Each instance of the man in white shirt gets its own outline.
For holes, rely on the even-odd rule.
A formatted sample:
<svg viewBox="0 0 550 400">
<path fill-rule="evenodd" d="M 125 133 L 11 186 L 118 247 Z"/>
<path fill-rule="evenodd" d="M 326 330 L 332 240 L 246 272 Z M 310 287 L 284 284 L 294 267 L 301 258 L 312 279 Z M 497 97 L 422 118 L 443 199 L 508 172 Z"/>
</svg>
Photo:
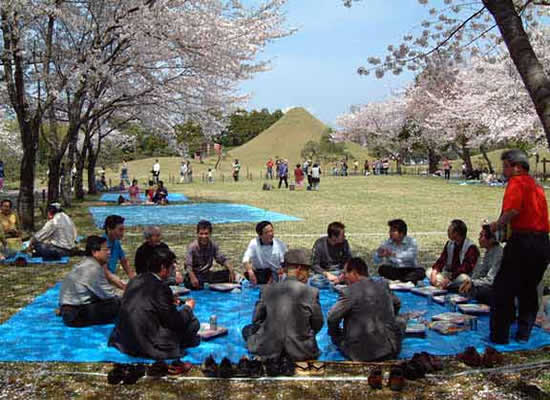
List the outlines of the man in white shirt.
<svg viewBox="0 0 550 400">
<path fill-rule="evenodd" d="M 64 256 L 69 256 L 77 238 L 77 233 L 76 226 L 68 215 L 63 212 L 58 203 L 53 203 L 47 207 L 47 216 L 48 220 L 44 226 L 31 238 L 30 246 L 32 247 L 34 256 L 43 258 L 47 260 L 56 260 Z"/>
<path fill-rule="evenodd" d="M 252 284 L 263 284 L 278 280 L 281 267 L 284 261 L 284 255 L 287 250 L 286 244 L 274 237 L 274 230 L 271 221 L 261 221 L 256 226 L 257 237 L 251 240 L 243 257 L 243 263 L 245 270 L 245 276 Z"/>
<path fill-rule="evenodd" d="M 152 168 L 153 178 L 154 181 L 157 185 L 159 181 L 160 171 L 160 164 L 158 159 L 156 159 L 154 164 Z"/>
</svg>

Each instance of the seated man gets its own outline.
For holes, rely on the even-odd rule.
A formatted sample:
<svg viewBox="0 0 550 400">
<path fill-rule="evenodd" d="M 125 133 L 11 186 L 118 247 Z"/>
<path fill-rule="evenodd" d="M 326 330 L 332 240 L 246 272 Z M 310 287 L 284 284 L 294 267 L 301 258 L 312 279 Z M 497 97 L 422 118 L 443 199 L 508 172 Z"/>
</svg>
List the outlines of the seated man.
<svg viewBox="0 0 550 400">
<path fill-rule="evenodd" d="M 459 287 L 471 274 L 476 264 L 479 257 L 479 250 L 475 244 L 467 238 L 467 226 L 462 220 L 454 219 L 448 227 L 448 236 L 449 240 L 446 244 L 439 258 L 434 265 L 426 270 L 426 274 L 430 280 L 430 283 L 441 288 L 456 291 Z"/>
<path fill-rule="evenodd" d="M 120 304 L 120 300 L 107 280 L 102 265 L 106 263 L 110 254 L 106 239 L 98 236 L 92 235 L 87 238 L 85 253 L 86 257 L 72 269 L 63 281 L 59 295 L 60 312 L 65 324 L 72 327 L 79 327 L 100 324 L 112 323 L 118 314 Z"/>
<path fill-rule="evenodd" d="M 249 351 L 266 359 L 275 358 L 284 354 L 294 361 L 299 361 L 316 359 L 320 354 L 315 335 L 321 330 L 323 323 L 323 317 L 320 305 L 318 289 L 307 286 L 311 257 L 307 249 L 291 249 L 284 255 L 284 265 L 283 269 L 287 276 L 285 280 L 264 287 L 254 312 L 252 325 L 245 326 L 242 333 Z"/>
<path fill-rule="evenodd" d="M 243 257 L 243 261 L 245 272 L 245 276 L 252 284 L 264 284 L 273 281 L 278 281 L 278 277 L 287 247 L 283 242 L 274 237 L 274 230 L 271 221 L 261 221 L 256 226 L 257 237 L 251 240 Z"/>
<path fill-rule="evenodd" d="M 232 266 L 224 254 L 220 252 L 218 245 L 209 238 L 212 232 L 212 224 L 208 221 L 202 220 L 197 223 L 197 238 L 188 247 L 185 262 L 185 267 L 187 271 L 186 281 L 185 283 L 188 288 L 195 289 L 201 289 L 205 282 L 212 283 L 216 283 L 233 282 L 235 277 Z M 226 268 L 224 271 L 211 271 L 214 261 Z"/>
<path fill-rule="evenodd" d="M 479 302 L 485 304 L 492 304 L 493 296 L 493 281 L 499 270 L 502 262 L 503 250 L 496 238 L 494 233 L 490 229 L 490 225 L 483 225 L 479 237 L 479 246 L 486 249 L 483 261 L 479 260 L 473 271 L 472 276 L 465 280 L 459 288 L 459 292 L 469 297 L 475 298 Z"/>
<path fill-rule="evenodd" d="M 339 282 L 341 272 L 346 261 L 352 257 L 349 244 L 345 236 L 345 226 L 339 222 L 333 222 L 328 225 L 327 231 L 327 235 L 316 240 L 312 250 L 312 271 L 316 274 L 311 282 L 316 286 L 324 286 L 329 282 Z"/>
<path fill-rule="evenodd" d="M 327 318 L 328 332 L 333 342 L 345 356 L 355 361 L 377 361 L 395 358 L 400 353 L 406 323 L 397 318 L 394 311 L 400 302 L 391 292 L 386 281 L 369 279 L 367 265 L 361 258 L 351 258 L 345 265 L 344 276 L 349 286 L 342 291 L 339 299 L 330 310 Z M 339 324 L 343 321 L 343 329 Z"/>
<path fill-rule="evenodd" d="M 123 238 L 125 229 L 124 224 L 124 218 L 118 215 L 111 215 L 106 218 L 104 224 L 105 233 L 103 235 L 107 240 L 107 244 L 110 250 L 110 257 L 107 264 L 104 267 L 106 276 L 109 282 L 120 289 L 124 290 L 126 286 L 125 284 L 116 274 L 119 261 L 128 276 L 129 280 L 135 276 L 135 272 L 131 267 L 120 242 Z"/>
<path fill-rule="evenodd" d="M 167 190 L 164 186 L 162 181 L 158 181 L 158 186 L 153 197 L 152 201 L 157 204 L 161 205 L 165 205 L 169 203 L 167 199 L 168 195 L 168 191 Z"/>
<path fill-rule="evenodd" d="M 0 223 L 4 233 L 4 237 L 8 239 L 11 238 L 21 238 L 21 230 L 19 224 L 19 219 L 16 213 L 13 212 L 12 207 L 13 205 L 11 200 L 7 199 L 3 199 L 0 204 Z"/>
<path fill-rule="evenodd" d="M 122 298 L 119 318 L 110 336 L 108 344 L 131 356 L 149 358 L 157 360 L 180 357 L 184 354 L 185 348 L 198 346 L 201 338 L 197 335 L 200 325 L 193 312 L 195 301 L 189 298 L 182 308 L 178 310 L 175 299 L 168 285 L 164 282 L 171 274 L 174 267 L 175 255 L 170 250 L 160 249 L 155 252 L 149 265 L 149 272 L 143 273 L 130 280 Z"/>
<path fill-rule="evenodd" d="M 389 232 L 389 239 L 380 245 L 374 256 L 374 263 L 379 266 L 378 272 L 380 276 L 384 277 L 391 280 L 399 280 L 405 282 L 410 281 L 415 283 L 425 278 L 425 272 L 424 268 L 418 266 L 417 258 L 418 250 L 417 244 L 415 239 L 407 236 L 407 224 L 401 219 L 388 220 Z"/>
<path fill-rule="evenodd" d="M 143 233 L 145 241 L 136 251 L 135 258 L 135 269 L 137 274 L 145 273 L 148 272 L 148 265 L 156 249 L 164 249 L 169 250 L 168 245 L 161 241 L 162 237 L 161 231 L 158 226 L 149 226 L 145 228 Z M 168 278 L 167 282 L 172 285 L 183 283 L 183 276 L 177 267 L 173 269 L 174 274 Z"/>
<path fill-rule="evenodd" d="M 76 227 L 71 219 L 60 207 L 59 203 L 53 203 L 47 207 L 47 222 L 31 239 L 30 246 L 33 250 L 33 256 L 42 257 L 47 260 L 57 260 L 64 256 L 70 256 L 71 250 L 75 247 L 75 243 L 77 236 L 77 232 Z"/>
</svg>

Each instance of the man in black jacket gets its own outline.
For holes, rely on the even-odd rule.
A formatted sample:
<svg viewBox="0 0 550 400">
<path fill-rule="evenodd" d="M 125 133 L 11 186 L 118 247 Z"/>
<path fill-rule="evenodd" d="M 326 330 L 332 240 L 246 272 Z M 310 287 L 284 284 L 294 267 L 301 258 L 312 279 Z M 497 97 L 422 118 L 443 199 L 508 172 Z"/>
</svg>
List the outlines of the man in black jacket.
<svg viewBox="0 0 550 400">
<path fill-rule="evenodd" d="M 172 292 L 164 280 L 169 277 L 174 266 L 176 256 L 170 250 L 161 249 L 156 252 L 149 265 L 149 272 L 138 275 L 129 282 L 123 295 L 118 322 L 111 334 L 109 341 L 109 345 L 117 348 L 122 352 L 133 356 L 161 360 L 169 358 L 177 358 L 183 355 L 185 348 L 198 346 L 200 339 L 197 335 L 200 325 L 193 313 L 195 303 L 193 299 L 188 299 L 179 311 Z"/>
</svg>

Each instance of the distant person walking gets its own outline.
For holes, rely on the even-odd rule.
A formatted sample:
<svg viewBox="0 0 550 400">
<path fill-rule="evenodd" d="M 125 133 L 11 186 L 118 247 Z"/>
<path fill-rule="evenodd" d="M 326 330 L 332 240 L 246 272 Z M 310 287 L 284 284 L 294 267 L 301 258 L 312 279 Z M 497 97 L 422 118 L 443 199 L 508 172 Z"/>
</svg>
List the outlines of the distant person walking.
<svg viewBox="0 0 550 400">
<path fill-rule="evenodd" d="M 238 159 L 235 159 L 234 163 L 232 165 L 232 175 L 235 182 L 238 182 L 239 178 L 239 174 L 240 172 L 241 166 Z"/>
<path fill-rule="evenodd" d="M 128 166 L 126 160 L 123 160 L 121 170 L 120 178 L 122 182 L 129 186 L 131 183 L 129 179 L 128 168 Z"/>
<path fill-rule="evenodd" d="M 296 164 L 296 169 L 295 167 L 294 172 L 295 182 L 296 186 L 301 188 L 303 185 L 304 177 L 304 173 L 302 169 L 300 164 Z"/>
<path fill-rule="evenodd" d="M 178 183 L 185 183 L 187 179 L 188 169 L 188 167 L 186 161 L 181 161 L 180 170 L 180 182 Z"/>
<path fill-rule="evenodd" d="M 272 158 L 271 158 L 267 161 L 266 166 L 266 179 L 273 179 L 273 170 L 274 162 Z"/>
<path fill-rule="evenodd" d="M 314 163 L 312 168 L 311 169 L 311 180 L 312 188 L 313 190 L 317 190 L 319 189 L 320 181 L 320 177 L 322 172 L 320 167 L 318 163 Z"/>
<path fill-rule="evenodd" d="M 5 178 L 4 171 L 4 165 L 3 160 L 0 160 L 0 192 L 3 192 L 4 182 L 4 176 Z"/>
<path fill-rule="evenodd" d="M 443 161 L 444 179 L 446 180 L 450 180 L 450 174 L 452 166 L 450 162 L 446 157 Z"/>
<path fill-rule="evenodd" d="M 188 160 L 187 163 L 187 175 L 188 183 L 192 183 L 193 174 L 193 170 L 192 166 L 191 161 Z"/>
<path fill-rule="evenodd" d="M 159 180 L 160 172 L 160 164 L 158 159 L 156 159 L 154 164 L 153 165 L 152 169 L 153 181 L 156 183 L 154 184 L 158 184 Z"/>
<path fill-rule="evenodd" d="M 282 185 L 283 180 L 286 188 L 288 188 L 288 162 L 287 160 L 283 160 L 279 165 L 279 181 L 278 188 L 280 189 Z"/>
<path fill-rule="evenodd" d="M 369 173 L 370 168 L 368 159 L 366 159 L 364 163 L 363 173 L 366 177 Z"/>
</svg>

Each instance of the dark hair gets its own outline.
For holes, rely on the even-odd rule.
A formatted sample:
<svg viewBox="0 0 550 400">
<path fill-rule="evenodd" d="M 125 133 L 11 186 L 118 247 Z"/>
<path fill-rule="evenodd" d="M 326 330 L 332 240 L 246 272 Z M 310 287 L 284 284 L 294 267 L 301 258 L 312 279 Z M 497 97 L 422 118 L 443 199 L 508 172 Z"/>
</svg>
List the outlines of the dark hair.
<svg viewBox="0 0 550 400">
<path fill-rule="evenodd" d="M 518 165 L 527 171 L 530 169 L 529 162 L 527 154 L 523 151 L 518 149 L 514 149 L 505 151 L 501 155 L 501 161 L 507 161 L 513 166 Z"/>
<path fill-rule="evenodd" d="M 451 221 L 452 230 L 460 235 L 460 236 L 465 238 L 467 234 L 467 227 L 465 223 L 461 220 L 457 219 L 455 219 Z"/>
<path fill-rule="evenodd" d="M 155 249 L 151 257 L 148 262 L 148 272 L 158 273 L 161 271 L 162 267 L 169 268 L 176 258 L 176 256 L 171 250 L 164 248 L 159 249 Z"/>
<path fill-rule="evenodd" d="M 153 180 L 149 180 L 148 182 L 149 186 L 153 186 L 154 182 Z"/>
<path fill-rule="evenodd" d="M 125 203 L 126 201 L 126 200 L 123 195 L 119 195 L 118 200 L 117 198 L 117 202 L 119 205 Z"/>
<path fill-rule="evenodd" d="M 101 246 L 108 240 L 106 238 L 95 235 L 90 235 L 92 236 L 88 236 L 86 242 L 85 255 L 90 257 L 93 256 L 93 252 L 96 252 L 101 250 Z"/>
<path fill-rule="evenodd" d="M 491 225 L 485 224 L 483 225 L 482 226 L 482 231 L 486 239 L 490 240 L 496 243 L 498 243 L 498 241 L 494 233 L 494 232 L 491 231 L 490 226 Z"/>
<path fill-rule="evenodd" d="M 301 168 L 301 165 L 300 164 L 296 164 L 296 168 Z"/>
<path fill-rule="evenodd" d="M 352 271 L 356 271 L 359 275 L 364 276 L 368 276 L 368 268 L 366 263 L 362 258 L 358 257 L 351 257 L 345 264 L 345 270 L 350 272 Z"/>
<path fill-rule="evenodd" d="M 162 186 L 164 185 L 162 180 L 159 180 L 158 183 L 161 187 Z"/>
<path fill-rule="evenodd" d="M 132 185 L 133 185 L 135 184 L 133 183 L 138 184 L 138 181 L 135 179 L 132 180 Z"/>
<path fill-rule="evenodd" d="M 391 228 L 389 229 L 394 229 L 403 234 L 406 236 L 407 234 L 407 225 L 404 220 L 400 219 L 395 219 L 388 221 L 387 225 Z"/>
<path fill-rule="evenodd" d="M 125 219 L 122 217 L 118 215 L 110 215 L 105 219 L 104 224 L 104 229 L 105 231 L 115 229 L 118 225 L 123 224 Z"/>
<path fill-rule="evenodd" d="M 257 224 L 255 229 L 258 235 L 261 235 L 263 231 L 263 230 L 266 226 L 271 225 L 272 227 L 272 223 L 269 221 L 265 220 L 263 221 L 262 221 Z"/>
<path fill-rule="evenodd" d="M 208 229 L 211 234 L 212 230 L 212 224 L 207 220 L 200 220 L 197 224 L 197 233 L 201 230 Z"/>
<path fill-rule="evenodd" d="M 0 205 L 2 205 L 7 202 L 8 204 L 9 202 L 10 208 L 13 206 L 13 202 L 9 199 L 3 199 L 2 201 L 1 199 Z"/>
<path fill-rule="evenodd" d="M 48 205 L 47 209 L 46 207 L 46 212 L 49 214 L 55 215 L 57 213 L 63 210 L 55 205 L 51 204 L 52 205 Z"/>
<path fill-rule="evenodd" d="M 345 225 L 340 222 L 335 221 L 329 224 L 327 230 L 328 237 L 337 237 L 339 236 L 341 231 L 345 229 Z"/>
</svg>

